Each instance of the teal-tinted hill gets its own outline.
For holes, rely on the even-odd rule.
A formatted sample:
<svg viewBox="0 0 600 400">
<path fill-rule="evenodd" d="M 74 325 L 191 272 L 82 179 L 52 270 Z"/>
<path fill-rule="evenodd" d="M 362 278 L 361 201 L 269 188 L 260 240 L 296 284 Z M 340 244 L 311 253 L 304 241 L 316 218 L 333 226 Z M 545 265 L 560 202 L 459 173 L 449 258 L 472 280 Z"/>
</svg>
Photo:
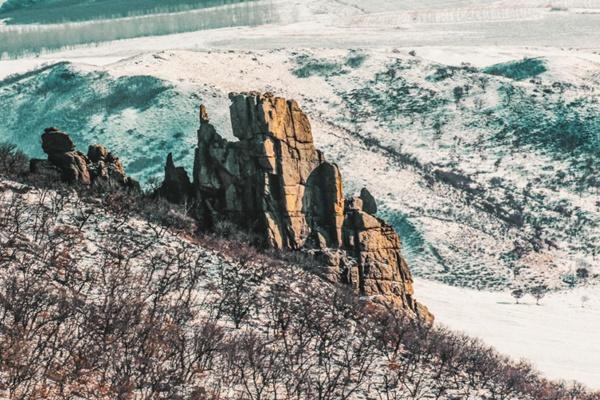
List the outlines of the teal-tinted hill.
<svg viewBox="0 0 600 400">
<path fill-rule="evenodd" d="M 0 124 L 0 139 L 16 144 L 30 156 L 41 157 L 40 136 L 45 127 L 54 126 L 69 133 L 80 150 L 86 151 L 88 144 L 103 143 L 122 159 L 129 174 L 146 183 L 149 177 L 161 173 L 167 153 L 174 151 L 178 162 L 191 166 L 196 138 L 197 120 L 196 111 L 201 101 L 210 104 L 211 99 L 201 99 L 199 95 L 177 88 L 169 83 L 150 76 L 137 76 L 115 77 L 105 72 L 88 72 L 67 63 L 58 63 L 25 74 L 13 76 L 0 82 L 0 108 L 6 111 Z"/>
</svg>

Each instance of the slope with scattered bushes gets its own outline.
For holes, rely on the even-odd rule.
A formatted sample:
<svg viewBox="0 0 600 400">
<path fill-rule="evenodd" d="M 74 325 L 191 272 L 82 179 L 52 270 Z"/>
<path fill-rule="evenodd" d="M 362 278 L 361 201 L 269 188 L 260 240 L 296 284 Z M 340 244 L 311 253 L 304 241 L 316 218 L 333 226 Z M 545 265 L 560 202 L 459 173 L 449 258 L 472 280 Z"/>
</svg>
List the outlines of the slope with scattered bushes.
<svg viewBox="0 0 600 400">
<path fill-rule="evenodd" d="M 214 234 L 201 234 L 183 209 L 162 202 L 117 191 L 101 192 L 45 181 L 26 174 L 26 158 L 14 148 L 1 147 L 0 212 L 0 397 L 15 399 L 44 398 L 112 399 L 116 398 L 247 399 L 293 398 L 302 399 L 573 399 L 600 399 L 578 386 L 567 386 L 543 380 L 527 363 L 514 363 L 476 340 L 439 327 L 419 325 L 393 309 L 385 309 L 319 278 L 319 265 L 305 256 L 257 250 L 242 233 L 229 230 L 227 239 Z"/>
</svg>

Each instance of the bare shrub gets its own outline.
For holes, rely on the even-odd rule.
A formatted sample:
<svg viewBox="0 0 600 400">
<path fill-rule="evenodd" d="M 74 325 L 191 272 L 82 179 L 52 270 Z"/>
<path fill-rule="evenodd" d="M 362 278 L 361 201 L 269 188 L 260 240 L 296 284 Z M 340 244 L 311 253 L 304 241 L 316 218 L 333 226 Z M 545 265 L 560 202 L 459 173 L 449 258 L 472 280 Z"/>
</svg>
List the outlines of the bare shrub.
<svg viewBox="0 0 600 400">
<path fill-rule="evenodd" d="M 29 158 L 13 144 L 7 143 L 0 143 L 0 174 L 11 177 L 17 177 L 21 176 L 27 172 L 29 168 Z"/>
<path fill-rule="evenodd" d="M 78 197 L 74 191 L 16 187 L 0 192 L 0 396 L 12 399 L 50 398 L 137 399 L 319 399 L 458 399 L 599 400 L 599 396 L 577 385 L 557 384 L 544 379 L 526 363 L 515 363 L 479 341 L 441 327 L 419 324 L 391 304 L 357 298 L 347 287 L 332 285 L 310 272 L 316 259 L 310 255 L 296 256 L 259 251 L 256 247 L 210 235 L 193 237 L 173 227 L 149 227 L 140 220 L 138 200 L 122 193 L 109 193 L 102 198 Z"/>
<path fill-rule="evenodd" d="M 252 260 L 246 255 L 239 258 L 235 264 L 226 264 L 219 270 L 219 279 L 218 284 L 214 286 L 214 290 L 218 295 L 215 307 L 218 319 L 222 314 L 228 316 L 233 323 L 236 329 L 239 329 L 242 323 L 250 317 L 253 313 L 257 313 L 262 304 L 261 299 L 257 288 L 266 277 L 265 269 L 256 267 L 252 265 Z"/>
</svg>

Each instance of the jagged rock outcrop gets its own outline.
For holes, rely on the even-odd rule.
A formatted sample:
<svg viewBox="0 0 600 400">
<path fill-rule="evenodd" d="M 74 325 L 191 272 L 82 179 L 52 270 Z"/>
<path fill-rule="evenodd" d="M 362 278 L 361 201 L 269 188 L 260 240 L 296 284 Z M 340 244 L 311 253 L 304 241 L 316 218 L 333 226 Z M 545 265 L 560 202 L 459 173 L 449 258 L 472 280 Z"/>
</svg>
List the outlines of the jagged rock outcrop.
<svg viewBox="0 0 600 400">
<path fill-rule="evenodd" d="M 411 274 L 407 264 L 400 251 L 401 247 L 400 238 L 392 227 L 382 220 L 371 215 L 359 207 L 360 203 L 355 201 L 347 207 L 343 230 L 344 236 L 343 248 L 357 260 L 359 271 L 359 292 L 367 296 L 386 295 L 391 295 L 402 301 L 404 306 L 412 309 L 415 305 L 412 301 L 413 291 Z"/>
<path fill-rule="evenodd" d="M 182 204 L 192 197 L 193 187 L 188 175 L 184 168 L 175 166 L 172 153 L 169 153 L 167 159 L 165 167 L 165 177 L 161 187 L 157 190 L 157 194 L 162 197 L 173 203 Z"/>
<path fill-rule="evenodd" d="M 233 132 L 238 141 L 230 142 L 221 137 L 211 123 L 204 105 L 200 110 L 200 125 L 193 173 L 192 196 L 197 205 L 197 218 L 207 226 L 225 217 L 256 233 L 271 247 L 297 250 L 308 249 L 324 258 L 325 274 L 330 279 L 351 285 L 359 294 L 399 305 L 424 319 L 432 319 L 431 314 L 413 299 L 412 277 L 407 264 L 401 253 L 400 239 L 392 227 L 373 215 L 377 212 L 376 200 L 365 188 L 360 196 L 345 201 L 340 171 L 336 165 L 326 161 L 323 155 L 314 145 L 310 122 L 297 103 L 267 94 L 230 94 L 231 104 L 230 109 Z M 171 189 L 178 196 L 188 192 L 188 187 L 181 171 L 177 172 L 170 156 L 165 167 L 166 177 L 163 187 L 173 187 L 178 180 L 182 182 L 179 190 Z"/>
<path fill-rule="evenodd" d="M 197 196 L 201 201 L 202 217 L 209 223 L 223 214 L 243 226 L 260 231 L 268 244 L 274 247 L 296 249 L 304 247 L 309 240 L 322 240 L 325 247 L 337 247 L 341 240 L 341 229 L 343 221 L 343 196 L 340 176 L 336 166 L 325 162 L 322 154 L 314 147 L 309 121 L 295 102 L 269 96 L 248 95 L 233 95 L 230 109 L 234 136 L 238 138 L 238 142 L 229 142 L 220 137 L 208 120 L 206 110 L 202 108 L 193 178 Z"/>
<path fill-rule="evenodd" d="M 48 175 L 49 174 L 58 174 L 63 181 L 70 183 L 79 183 L 85 185 L 100 184 L 114 188 L 122 188 L 139 191 L 140 187 L 138 182 L 127 176 L 120 160 L 111 153 L 104 146 L 97 144 L 89 146 L 87 155 L 77 150 L 69 135 L 55 128 L 46 128 L 42 136 L 42 148 L 48 156 L 47 160 L 31 159 L 30 168 L 32 173 Z"/>
<path fill-rule="evenodd" d="M 55 128 L 46 128 L 42 136 L 42 149 L 48 156 L 47 163 L 42 160 L 32 160 L 31 166 L 33 172 L 40 171 L 41 169 L 56 168 L 60 174 L 62 179 L 67 182 L 79 182 L 86 185 L 91 184 L 91 178 L 89 170 L 87 166 L 88 162 L 86 157 L 83 153 L 76 151 L 75 146 L 71 139 L 66 133 L 62 132 Z"/>
</svg>

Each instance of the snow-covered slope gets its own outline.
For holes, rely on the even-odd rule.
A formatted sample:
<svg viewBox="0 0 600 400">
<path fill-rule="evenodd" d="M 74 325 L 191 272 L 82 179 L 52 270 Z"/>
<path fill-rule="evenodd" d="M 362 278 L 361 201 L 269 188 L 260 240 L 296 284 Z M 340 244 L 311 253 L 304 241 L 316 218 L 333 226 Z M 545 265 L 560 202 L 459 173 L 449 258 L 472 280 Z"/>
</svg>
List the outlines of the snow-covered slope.
<svg viewBox="0 0 600 400">
<path fill-rule="evenodd" d="M 574 379 L 596 388 L 600 387 L 600 342 L 596 339 L 600 321 L 600 288 L 596 287 L 579 288 L 575 290 L 550 294 L 537 305 L 533 297 L 527 297 L 517 305 L 508 292 L 486 292 L 469 289 L 451 287 L 435 282 L 418 279 L 415 283 L 415 290 L 440 321 L 453 329 L 461 330 L 471 335 L 483 338 L 501 352 L 529 360 L 546 375 L 555 379 Z"/>
<path fill-rule="evenodd" d="M 488 289 L 543 283 L 552 287 L 559 286 L 579 267 L 589 268 L 593 281 L 599 276 L 595 259 L 599 249 L 599 213 L 597 201 L 598 137 L 597 70 L 600 56 L 567 52 L 528 51 L 526 60 L 485 67 L 443 65 L 402 51 L 357 49 L 242 52 L 194 52 L 172 51 L 141 55 L 112 64 L 97 72 L 81 67 L 62 64 L 0 82 L 0 102 L 5 109 L 15 110 L 1 127 L 5 136 L 30 152 L 36 148 L 37 136 L 45 126 L 55 125 L 73 134 L 80 143 L 104 142 L 121 155 L 133 176 L 145 180 L 161 171 L 163 157 L 172 150 L 179 161 L 190 169 L 197 121 L 197 105 L 205 102 L 215 124 L 226 136 L 231 131 L 227 117 L 228 92 L 252 90 L 270 91 L 299 100 L 312 119 L 317 143 L 339 165 L 348 181 L 348 194 L 366 185 L 379 197 L 385 216 L 393 222 L 403 237 L 405 250 L 416 274 L 457 285 Z"/>
</svg>

